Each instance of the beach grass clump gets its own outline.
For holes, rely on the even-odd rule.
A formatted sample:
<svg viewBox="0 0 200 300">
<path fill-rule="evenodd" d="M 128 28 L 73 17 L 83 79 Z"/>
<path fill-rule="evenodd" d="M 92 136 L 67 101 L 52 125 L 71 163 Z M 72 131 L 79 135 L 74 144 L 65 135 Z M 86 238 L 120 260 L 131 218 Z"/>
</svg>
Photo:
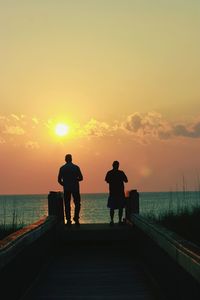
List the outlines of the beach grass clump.
<svg viewBox="0 0 200 300">
<path fill-rule="evenodd" d="M 7 225 L 6 218 L 6 214 L 4 214 L 3 222 L 0 225 L 0 240 L 1 240 L 10 234 L 24 227 L 25 225 L 23 221 L 24 220 L 19 220 L 18 216 L 16 212 L 16 210 L 14 210 L 12 214 L 11 223 L 10 221 Z"/>
<path fill-rule="evenodd" d="M 200 228 L 200 207 L 195 207 L 192 209 L 188 210 L 187 208 L 178 213 L 178 214 L 174 212 L 166 212 L 166 213 L 159 216 L 159 218 L 156 218 L 155 221 L 165 227 L 172 231 L 173 231 L 181 236 L 186 239 L 200 246 L 200 234 L 199 236 Z"/>
<path fill-rule="evenodd" d="M 0 226 L 0 240 L 1 240 L 10 234 L 24 227 L 24 224 L 10 224 L 6 225 L 2 224 Z"/>
</svg>

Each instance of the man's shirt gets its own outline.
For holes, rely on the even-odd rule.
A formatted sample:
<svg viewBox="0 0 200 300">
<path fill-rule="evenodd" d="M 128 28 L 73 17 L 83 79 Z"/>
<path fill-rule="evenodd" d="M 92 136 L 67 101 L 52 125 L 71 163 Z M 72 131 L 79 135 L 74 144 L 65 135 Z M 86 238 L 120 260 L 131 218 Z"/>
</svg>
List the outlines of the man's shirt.
<svg viewBox="0 0 200 300">
<path fill-rule="evenodd" d="M 76 165 L 71 162 L 70 162 L 68 163 L 67 163 L 60 168 L 58 176 L 58 182 L 65 187 L 63 188 L 71 190 L 79 188 L 79 181 L 83 180 L 83 177 L 80 168 Z"/>
<path fill-rule="evenodd" d="M 109 189 L 110 195 L 123 195 L 124 193 L 124 182 L 128 182 L 127 176 L 126 176 L 124 172 L 120 170 L 116 170 L 112 169 L 113 170 L 108 171 L 106 175 L 105 180 L 108 184 L 109 182 Z"/>
</svg>

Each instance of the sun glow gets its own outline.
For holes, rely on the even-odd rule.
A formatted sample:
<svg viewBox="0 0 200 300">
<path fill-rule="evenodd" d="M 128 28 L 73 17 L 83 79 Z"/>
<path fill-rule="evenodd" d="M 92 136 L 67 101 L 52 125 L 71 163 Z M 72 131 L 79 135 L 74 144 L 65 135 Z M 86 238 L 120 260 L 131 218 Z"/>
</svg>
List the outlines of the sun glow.
<svg viewBox="0 0 200 300">
<path fill-rule="evenodd" d="M 55 131 L 56 135 L 61 136 L 61 137 L 67 135 L 69 132 L 69 126 L 65 124 L 61 123 L 58 123 L 55 127 Z"/>
</svg>

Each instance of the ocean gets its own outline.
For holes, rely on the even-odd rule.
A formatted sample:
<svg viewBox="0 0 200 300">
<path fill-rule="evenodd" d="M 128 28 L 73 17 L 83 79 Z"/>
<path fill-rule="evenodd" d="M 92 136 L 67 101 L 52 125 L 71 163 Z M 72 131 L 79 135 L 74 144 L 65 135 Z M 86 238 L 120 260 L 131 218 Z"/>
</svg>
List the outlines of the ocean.
<svg viewBox="0 0 200 300">
<path fill-rule="evenodd" d="M 0 195 L 0 224 L 12 224 L 14 223 L 28 225 L 38 220 L 44 216 L 48 216 L 48 195 L 43 194 L 41 195 Z M 188 210 L 200 205 L 200 191 L 188 191 L 180 192 L 140 192 L 140 214 L 144 216 L 147 215 L 152 215 L 157 216 L 161 215 L 167 211 L 173 211 L 176 213 L 187 206 Z M 108 193 L 98 193 L 94 194 L 81 194 L 81 204 L 80 223 L 109 223 L 109 210 L 107 207 L 107 203 Z M 117 213 L 115 213 L 115 219 L 117 223 Z M 72 202 L 72 214 L 73 212 L 73 200 Z"/>
</svg>

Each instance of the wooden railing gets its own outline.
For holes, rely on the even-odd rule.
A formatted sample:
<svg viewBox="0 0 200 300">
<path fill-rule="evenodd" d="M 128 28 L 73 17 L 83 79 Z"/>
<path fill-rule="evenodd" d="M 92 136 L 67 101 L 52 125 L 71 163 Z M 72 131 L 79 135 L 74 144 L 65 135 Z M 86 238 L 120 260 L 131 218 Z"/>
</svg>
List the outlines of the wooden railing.
<svg viewBox="0 0 200 300">
<path fill-rule="evenodd" d="M 23 251 L 30 245 L 37 242 L 40 239 L 44 237 L 44 235 L 53 230 L 60 224 L 64 224 L 64 219 L 63 200 L 62 193 L 58 192 L 53 192 L 51 191 L 48 196 L 48 216 L 44 217 L 36 222 L 25 227 L 11 234 L 0 241 L 0 270 L 6 266 L 9 262 L 13 260 Z"/>
<path fill-rule="evenodd" d="M 168 255 L 174 260 L 174 262 L 182 268 L 194 278 L 200 285 L 200 248 L 194 244 L 173 232 L 162 226 L 154 223 L 147 219 L 143 217 L 138 213 L 140 212 L 139 205 L 139 194 L 136 190 L 132 190 L 127 193 L 126 202 L 126 223 L 133 225 L 145 235 L 149 237 L 152 241 Z"/>
</svg>

